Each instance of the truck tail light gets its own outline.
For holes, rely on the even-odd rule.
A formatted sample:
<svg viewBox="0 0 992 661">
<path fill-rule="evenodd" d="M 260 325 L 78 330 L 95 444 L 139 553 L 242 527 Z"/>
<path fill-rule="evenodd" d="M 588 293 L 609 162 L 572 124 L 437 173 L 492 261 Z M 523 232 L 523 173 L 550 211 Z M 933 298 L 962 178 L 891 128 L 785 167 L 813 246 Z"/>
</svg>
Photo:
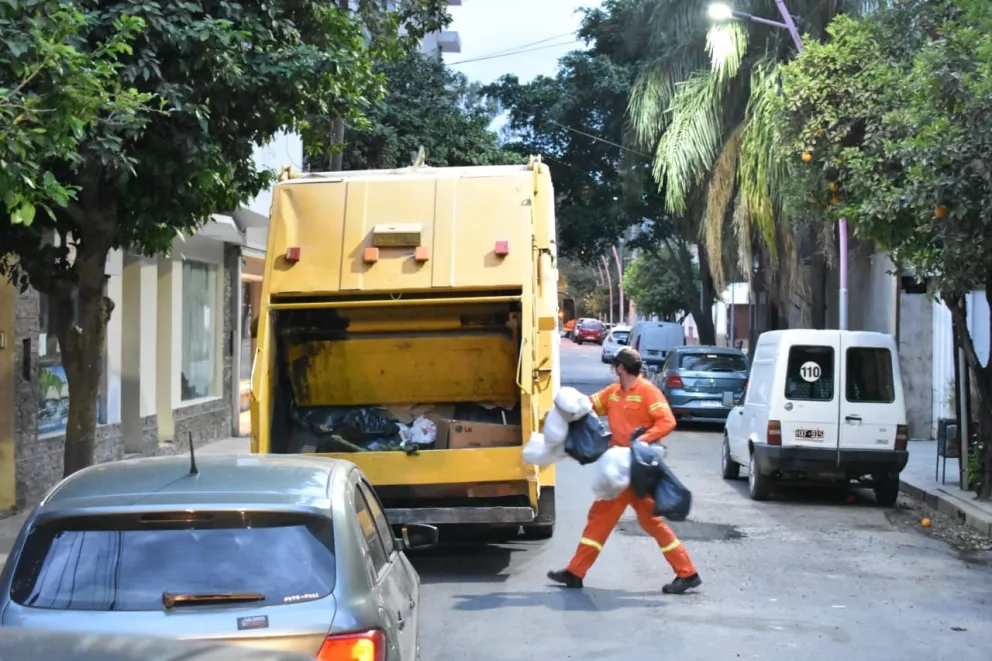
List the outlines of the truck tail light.
<svg viewBox="0 0 992 661">
<path fill-rule="evenodd" d="M 364 262 L 368 264 L 372 264 L 377 262 L 379 258 L 379 248 L 375 247 L 366 247 L 363 254 Z"/>
<path fill-rule="evenodd" d="M 503 257 L 509 255 L 510 250 L 508 241 L 497 241 L 495 245 L 494 251 L 496 256 Z"/>
<path fill-rule="evenodd" d="M 370 630 L 370 631 L 328 636 L 324 641 L 316 657 L 317 661 L 385 661 L 385 637 L 383 632 L 379 630 Z"/>
<path fill-rule="evenodd" d="M 301 248 L 298 246 L 288 247 L 285 256 L 286 261 L 293 263 L 299 262 L 301 257 Z"/>
<path fill-rule="evenodd" d="M 781 425 L 780 421 L 774 420 L 770 420 L 767 425 L 766 434 L 768 445 L 781 446 L 782 442 L 782 438 Z"/>
<path fill-rule="evenodd" d="M 895 450 L 900 451 L 904 451 L 907 449 L 908 439 L 908 425 L 897 425 L 895 443 Z"/>
<path fill-rule="evenodd" d="M 681 379 L 680 375 L 676 374 L 671 374 L 667 380 L 667 386 L 670 388 L 683 388 L 684 386 L 683 380 Z"/>
</svg>

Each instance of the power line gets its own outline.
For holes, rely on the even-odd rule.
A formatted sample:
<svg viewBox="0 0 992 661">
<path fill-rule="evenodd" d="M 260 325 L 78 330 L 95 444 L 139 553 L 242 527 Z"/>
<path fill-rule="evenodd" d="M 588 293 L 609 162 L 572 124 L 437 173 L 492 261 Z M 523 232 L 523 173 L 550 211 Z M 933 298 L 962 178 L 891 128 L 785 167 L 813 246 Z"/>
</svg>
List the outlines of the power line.
<svg viewBox="0 0 992 661">
<path fill-rule="evenodd" d="M 572 40 L 528 48 L 521 47 L 518 49 L 471 58 L 451 63 L 448 66 L 455 66 L 463 64 L 511 56 L 536 51 L 576 44 L 577 40 L 572 38 Z"/>
<path fill-rule="evenodd" d="M 547 119 L 548 122 L 568 131 L 584 136 L 593 140 L 598 141 L 642 157 L 653 160 L 653 157 L 647 154 L 600 137 L 594 135 L 581 130 L 558 123 L 553 120 Z"/>
<path fill-rule="evenodd" d="M 512 52 L 516 50 L 546 43 L 553 40 L 569 36 L 575 37 L 575 32 L 567 32 L 549 37 L 533 42 L 522 44 L 503 50 L 487 53 L 478 57 L 488 57 Z"/>
</svg>

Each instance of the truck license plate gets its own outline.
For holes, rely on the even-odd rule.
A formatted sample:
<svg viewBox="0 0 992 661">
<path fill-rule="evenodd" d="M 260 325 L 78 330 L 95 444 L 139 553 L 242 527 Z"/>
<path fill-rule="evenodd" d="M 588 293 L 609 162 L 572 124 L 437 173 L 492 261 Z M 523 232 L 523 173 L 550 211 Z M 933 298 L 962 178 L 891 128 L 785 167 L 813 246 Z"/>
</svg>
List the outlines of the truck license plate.
<svg viewBox="0 0 992 661">
<path fill-rule="evenodd" d="M 821 441 L 824 437 L 824 432 L 820 429 L 796 429 L 795 434 L 795 438 L 798 440 L 804 440 Z"/>
</svg>

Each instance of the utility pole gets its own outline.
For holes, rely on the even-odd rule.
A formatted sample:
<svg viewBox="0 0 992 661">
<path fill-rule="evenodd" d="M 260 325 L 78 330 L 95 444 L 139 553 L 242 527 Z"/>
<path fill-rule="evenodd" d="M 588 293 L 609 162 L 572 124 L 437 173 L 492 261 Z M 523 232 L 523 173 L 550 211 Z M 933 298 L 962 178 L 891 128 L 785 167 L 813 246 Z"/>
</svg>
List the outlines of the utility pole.
<svg viewBox="0 0 992 661">
<path fill-rule="evenodd" d="M 618 282 L 619 304 L 620 315 L 618 323 L 625 325 L 627 324 L 627 311 L 625 306 L 625 302 L 623 286 L 623 270 L 622 261 L 616 245 L 613 245 L 613 253 L 616 263 Z"/>
<path fill-rule="evenodd" d="M 610 271 L 609 261 L 608 263 L 606 256 L 601 256 L 605 277 L 609 295 L 609 323 L 612 324 L 614 319 L 614 308 L 612 284 L 609 271 Z"/>
</svg>

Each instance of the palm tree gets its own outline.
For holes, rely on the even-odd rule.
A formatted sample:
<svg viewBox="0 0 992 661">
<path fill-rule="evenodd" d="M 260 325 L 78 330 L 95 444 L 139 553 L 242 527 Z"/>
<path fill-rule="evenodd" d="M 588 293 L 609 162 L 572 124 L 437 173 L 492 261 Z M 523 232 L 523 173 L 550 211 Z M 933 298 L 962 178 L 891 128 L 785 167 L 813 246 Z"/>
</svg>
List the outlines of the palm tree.
<svg viewBox="0 0 992 661">
<path fill-rule="evenodd" d="M 638 5 L 630 14 L 651 27 L 644 60 L 630 100 L 629 113 L 637 142 L 644 148 L 654 150 L 654 177 L 664 191 L 667 211 L 695 220 L 691 224 L 709 258 L 710 273 L 719 290 L 725 277 L 724 248 L 732 243 L 739 269 L 751 279 L 753 257 L 758 257 L 769 279 L 765 284 L 782 311 L 792 309 L 791 300 L 811 301 L 809 269 L 799 269 L 797 243 L 820 244 L 822 257 L 831 255 L 834 235 L 828 231 L 818 238 L 809 237 L 810 227 L 796 227 L 790 214 L 788 190 L 788 165 L 778 150 L 779 65 L 795 56 L 795 48 L 787 31 L 753 22 L 710 23 L 707 16 L 707 3 L 696 0 L 620 0 Z M 790 9 L 806 39 L 822 39 L 827 24 L 839 13 L 863 11 L 869 3 L 862 0 L 790 0 Z M 735 9 L 776 20 L 779 15 L 774 0 L 737 0 Z M 811 326 L 812 306 L 805 305 L 798 325 Z"/>
</svg>

